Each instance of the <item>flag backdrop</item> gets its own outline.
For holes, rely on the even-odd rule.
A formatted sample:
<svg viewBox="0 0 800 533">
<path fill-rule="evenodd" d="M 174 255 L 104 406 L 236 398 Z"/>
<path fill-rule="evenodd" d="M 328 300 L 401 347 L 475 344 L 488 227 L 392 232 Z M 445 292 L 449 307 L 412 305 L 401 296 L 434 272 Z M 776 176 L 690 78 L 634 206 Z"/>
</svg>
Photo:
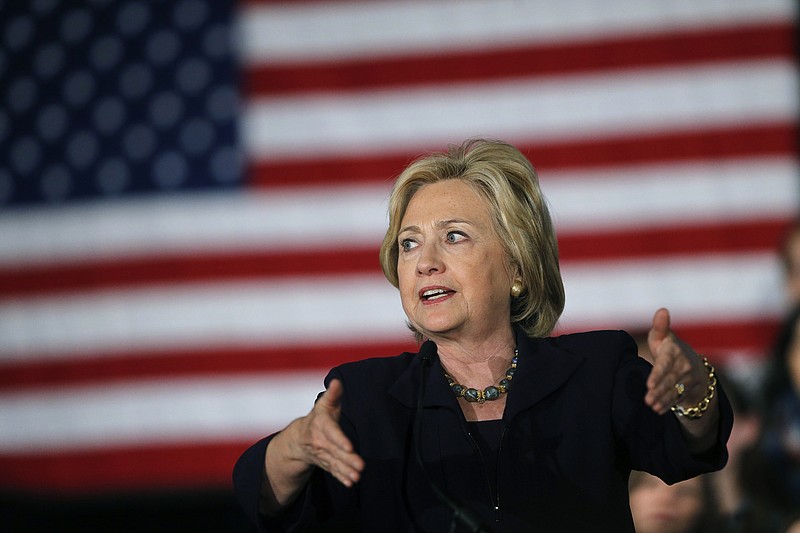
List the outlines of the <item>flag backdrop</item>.
<svg viewBox="0 0 800 533">
<path fill-rule="evenodd" d="M 557 332 L 602 328 L 645 329 L 658 306 L 670 307 L 676 331 L 719 363 L 757 364 L 770 341 L 784 306 L 776 249 L 780 234 L 798 209 L 796 22 L 790 0 L 671 0 L 324 1 L 168 2 L 90 0 L 0 3 L 0 489 L 64 493 L 229 486 L 232 463 L 245 446 L 309 410 L 330 365 L 413 348 L 396 292 L 381 276 L 376 253 L 386 225 L 386 200 L 391 180 L 414 155 L 474 136 L 498 137 L 518 145 L 536 166 L 557 226 L 568 303 Z"/>
</svg>

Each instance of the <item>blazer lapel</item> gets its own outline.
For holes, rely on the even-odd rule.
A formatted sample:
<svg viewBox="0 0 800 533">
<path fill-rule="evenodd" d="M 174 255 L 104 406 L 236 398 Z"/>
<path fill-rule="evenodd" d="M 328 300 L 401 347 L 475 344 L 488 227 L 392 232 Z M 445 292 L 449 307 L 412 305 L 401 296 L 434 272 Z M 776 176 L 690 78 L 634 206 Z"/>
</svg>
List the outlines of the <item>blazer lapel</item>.
<svg viewBox="0 0 800 533">
<path fill-rule="evenodd" d="M 508 422 L 518 414 L 534 405 L 561 387 L 585 360 L 584 356 L 563 350 L 555 346 L 550 339 L 535 339 L 527 337 L 521 330 L 517 330 L 517 344 L 519 351 L 519 360 L 517 370 L 513 379 L 513 387 L 508 396 L 504 417 Z"/>
<path fill-rule="evenodd" d="M 431 341 L 426 341 L 421 345 L 419 353 L 415 354 L 412 361 L 388 390 L 389 394 L 396 399 L 403 405 L 411 409 L 416 408 L 418 391 L 421 384 L 421 372 L 425 372 L 426 386 L 425 395 L 423 399 L 423 407 L 443 407 L 458 408 L 457 402 L 448 385 L 444 376 L 444 372 L 438 358 L 436 345 Z M 422 357 L 424 353 L 431 357 L 431 364 L 427 366 L 423 365 Z"/>
</svg>

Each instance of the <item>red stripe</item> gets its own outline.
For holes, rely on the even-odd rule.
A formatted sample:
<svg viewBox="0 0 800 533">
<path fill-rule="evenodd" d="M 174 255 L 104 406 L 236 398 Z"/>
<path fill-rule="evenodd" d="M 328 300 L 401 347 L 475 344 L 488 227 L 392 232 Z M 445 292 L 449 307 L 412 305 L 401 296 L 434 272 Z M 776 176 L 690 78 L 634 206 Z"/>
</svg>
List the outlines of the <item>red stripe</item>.
<svg viewBox="0 0 800 533">
<path fill-rule="evenodd" d="M 51 494 L 145 489 L 149 490 L 172 489 L 231 488 L 231 474 L 234 463 L 250 443 L 234 442 L 203 443 L 95 449 L 82 451 L 35 452 L 10 455 L 0 455 L 0 488 Z M 264 428 L 265 433 L 277 428 Z"/>
<path fill-rule="evenodd" d="M 515 143 L 529 158 L 543 176 L 549 171 L 599 166 L 705 160 L 732 157 L 748 157 L 786 155 L 794 156 L 796 152 L 797 125 L 787 116 L 787 122 L 754 124 L 723 128 L 662 132 L 641 132 L 628 136 L 608 135 L 569 141 L 526 143 L 524 139 Z M 253 161 L 248 176 L 256 187 L 291 187 L 354 183 L 387 182 L 393 179 L 418 153 L 382 153 L 355 157 L 329 157 L 299 160 Z"/>
<path fill-rule="evenodd" d="M 562 263 L 574 261 L 617 260 L 635 258 L 646 258 L 700 254 L 727 254 L 743 252 L 769 252 L 778 250 L 781 237 L 793 221 L 788 218 L 708 224 L 695 224 L 684 228 L 670 227 L 661 227 L 608 231 L 587 231 L 577 234 L 569 234 L 559 238 L 559 250 Z"/>
<path fill-rule="evenodd" d="M 0 268 L 0 299 L 27 296 L 36 296 L 74 291 L 135 286 L 146 284 L 176 284 L 206 281 L 218 281 L 321 274 L 330 275 L 356 273 L 380 273 L 378 258 L 378 243 L 373 247 L 362 249 L 327 251 L 321 250 L 273 253 L 266 251 L 245 251 L 218 253 L 208 253 L 204 255 L 165 255 L 117 259 L 97 260 L 90 263 L 83 262 Z"/>
<path fill-rule="evenodd" d="M 713 363 L 723 366 L 736 354 L 745 354 L 754 362 L 767 356 L 780 326 L 780 318 L 768 317 L 743 320 L 727 320 L 723 322 L 705 322 L 700 320 L 690 323 L 684 323 L 673 324 L 673 331 L 699 353 L 706 354 Z M 582 329 L 618 329 L 620 324 L 596 324 Z M 630 328 L 629 333 L 635 336 L 647 333 L 647 329 L 636 331 Z M 573 333 L 570 329 L 558 333 Z"/>
<path fill-rule="evenodd" d="M 38 265 L 0 268 L 0 301 L 5 299 L 160 284 L 176 284 L 323 275 L 350 274 L 381 275 L 378 259 L 378 243 L 371 247 L 330 251 L 311 250 L 291 252 L 247 251 L 228 253 L 210 252 L 204 255 L 136 257 L 128 259 L 99 260 L 90 262 Z M 612 260 L 706 253 L 766 252 L 777 249 L 781 235 L 791 222 L 783 217 L 749 221 L 700 224 L 684 227 L 666 226 L 662 227 L 560 234 L 559 241 L 562 261 Z"/>
<path fill-rule="evenodd" d="M 53 387 L 67 385 L 107 384 L 112 382 L 136 379 L 158 379 L 191 376 L 214 376 L 327 369 L 346 362 L 377 356 L 390 356 L 417 349 L 410 332 L 408 341 L 341 345 L 319 344 L 286 347 L 264 346 L 242 347 L 206 347 L 193 350 L 185 348 L 139 352 L 106 353 L 99 356 L 87 354 L 62 354 L 56 359 L 34 356 L 22 361 L 0 363 L 0 391 L 20 390 L 35 387 Z"/>
<path fill-rule="evenodd" d="M 732 321 L 716 324 L 704 324 L 696 323 L 675 325 L 675 333 L 700 353 L 707 354 L 712 363 L 724 366 L 734 354 L 742 352 L 757 359 L 769 357 L 770 351 L 781 325 L 781 318 L 764 318 L 754 320 L 737 322 Z"/>
<path fill-rule="evenodd" d="M 745 26 L 677 31 L 666 34 L 636 35 L 585 42 L 558 44 L 535 44 L 497 49 L 479 49 L 413 56 L 310 62 L 297 65 L 254 65 L 247 70 L 244 82 L 245 91 L 252 97 L 327 91 L 347 91 L 475 81 L 503 78 L 560 75 L 634 68 L 668 66 L 687 66 L 707 62 L 793 57 L 793 27 L 791 21 Z"/>
</svg>

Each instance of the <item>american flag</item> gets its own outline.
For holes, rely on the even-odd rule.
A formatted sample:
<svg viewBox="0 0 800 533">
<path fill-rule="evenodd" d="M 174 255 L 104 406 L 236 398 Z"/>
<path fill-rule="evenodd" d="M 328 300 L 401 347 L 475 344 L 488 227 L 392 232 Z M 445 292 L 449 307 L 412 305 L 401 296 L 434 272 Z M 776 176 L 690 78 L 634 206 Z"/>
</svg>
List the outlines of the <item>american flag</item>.
<svg viewBox="0 0 800 533">
<path fill-rule="evenodd" d="M 340 362 L 414 349 L 397 294 L 380 273 L 376 254 L 386 225 L 386 200 L 392 179 L 413 156 L 476 136 L 499 138 L 520 146 L 536 167 L 555 217 L 568 303 L 556 333 L 597 328 L 645 329 L 658 306 L 670 307 L 675 331 L 720 364 L 738 362 L 755 367 L 762 358 L 785 306 L 776 251 L 781 232 L 796 215 L 800 201 L 797 151 L 798 81 L 795 57 L 796 6 L 790 0 L 560 0 L 355 0 L 210 2 L 62 1 L 0 2 L 0 489 L 68 493 L 229 485 L 233 461 L 248 444 L 309 410 L 328 368 Z"/>
</svg>

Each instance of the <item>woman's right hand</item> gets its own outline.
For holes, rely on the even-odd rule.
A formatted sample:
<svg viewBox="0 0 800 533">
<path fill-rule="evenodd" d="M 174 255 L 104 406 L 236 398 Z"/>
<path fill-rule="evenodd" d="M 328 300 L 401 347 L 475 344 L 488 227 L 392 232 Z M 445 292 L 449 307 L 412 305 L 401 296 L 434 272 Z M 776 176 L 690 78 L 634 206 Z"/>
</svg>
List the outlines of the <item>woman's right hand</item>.
<svg viewBox="0 0 800 533">
<path fill-rule="evenodd" d="M 364 460 L 354 452 L 352 444 L 342 430 L 339 424 L 343 386 L 339 380 L 333 379 L 328 388 L 315 404 L 311 412 L 306 416 L 298 420 L 296 444 L 300 453 L 298 457 L 307 464 L 319 467 L 329 472 L 346 486 L 350 487 L 359 480 L 360 474 L 364 467 Z"/>
<path fill-rule="evenodd" d="M 345 486 L 352 487 L 359 479 L 364 467 L 364 460 L 354 452 L 352 444 L 342 430 L 339 424 L 343 386 L 339 380 L 332 380 L 328 388 L 316 402 L 309 414 L 295 420 L 274 437 L 267 447 L 265 458 L 266 475 L 262 487 L 262 511 L 271 514 L 288 505 L 306 484 L 315 466 L 321 468 L 330 473 Z"/>
</svg>

